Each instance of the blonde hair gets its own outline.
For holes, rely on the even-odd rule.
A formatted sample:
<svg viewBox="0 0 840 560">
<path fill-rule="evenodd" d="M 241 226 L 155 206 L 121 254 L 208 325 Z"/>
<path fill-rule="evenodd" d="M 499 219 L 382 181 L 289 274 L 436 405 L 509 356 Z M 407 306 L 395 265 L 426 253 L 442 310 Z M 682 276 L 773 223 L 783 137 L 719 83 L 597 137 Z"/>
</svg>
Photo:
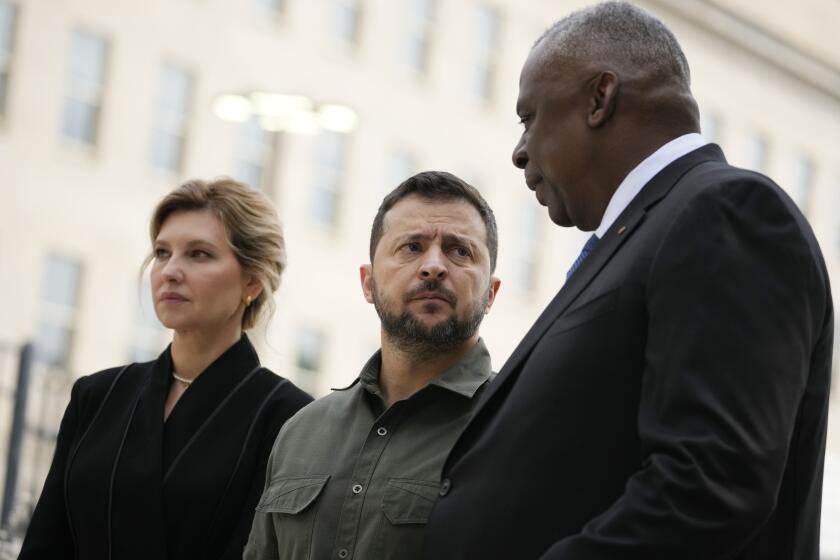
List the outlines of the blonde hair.
<svg viewBox="0 0 840 560">
<path fill-rule="evenodd" d="M 196 179 L 187 181 L 165 196 L 157 205 L 150 220 L 150 240 L 154 243 L 164 223 L 170 215 L 176 212 L 209 210 L 219 219 L 228 234 L 228 242 L 244 272 L 255 276 L 262 285 L 262 291 L 245 309 L 242 320 L 242 329 L 249 329 L 254 326 L 262 309 L 267 308 L 269 317 L 274 311 L 274 302 L 272 296 L 279 286 L 282 273 L 286 266 L 286 255 L 283 233 L 273 204 L 263 193 L 227 177 L 223 177 L 208 181 Z M 155 256 L 151 253 L 144 262 L 145 268 Z"/>
</svg>

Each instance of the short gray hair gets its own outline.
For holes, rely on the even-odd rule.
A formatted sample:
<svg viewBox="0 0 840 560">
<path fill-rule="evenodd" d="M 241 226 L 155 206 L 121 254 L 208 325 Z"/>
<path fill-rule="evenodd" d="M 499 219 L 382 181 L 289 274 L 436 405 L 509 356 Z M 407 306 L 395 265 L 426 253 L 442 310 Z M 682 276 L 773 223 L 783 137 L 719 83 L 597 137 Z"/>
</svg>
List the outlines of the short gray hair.
<svg viewBox="0 0 840 560">
<path fill-rule="evenodd" d="M 690 85 L 690 72 L 687 60 L 675 36 L 659 19 L 642 9 L 627 2 L 608 1 L 579 10 L 556 22 L 540 36 L 533 47 L 545 42 L 546 54 L 551 58 L 558 56 L 625 64 L 676 79 L 688 89 Z"/>
</svg>

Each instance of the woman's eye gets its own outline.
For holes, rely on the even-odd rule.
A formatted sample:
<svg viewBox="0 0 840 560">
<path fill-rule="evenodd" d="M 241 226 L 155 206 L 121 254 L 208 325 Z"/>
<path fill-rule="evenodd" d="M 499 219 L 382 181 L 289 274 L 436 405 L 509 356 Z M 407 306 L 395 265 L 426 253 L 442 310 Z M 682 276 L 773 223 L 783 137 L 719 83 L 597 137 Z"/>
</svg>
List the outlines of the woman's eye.
<svg viewBox="0 0 840 560">
<path fill-rule="evenodd" d="M 198 249 L 191 251 L 191 256 L 194 258 L 199 258 L 201 259 L 208 258 L 212 255 L 206 251 Z"/>
<path fill-rule="evenodd" d="M 156 248 L 153 253 L 155 258 L 158 259 L 166 258 L 169 254 L 167 250 L 165 249 L 160 248 Z"/>
</svg>

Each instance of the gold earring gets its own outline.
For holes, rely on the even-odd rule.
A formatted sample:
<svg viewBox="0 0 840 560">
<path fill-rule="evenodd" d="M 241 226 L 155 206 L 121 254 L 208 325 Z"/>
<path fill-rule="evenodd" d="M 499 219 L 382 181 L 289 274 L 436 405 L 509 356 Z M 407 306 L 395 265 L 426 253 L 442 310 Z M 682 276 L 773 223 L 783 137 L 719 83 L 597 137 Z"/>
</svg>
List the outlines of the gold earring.
<svg viewBox="0 0 840 560">
<path fill-rule="evenodd" d="M 249 296 L 246 296 L 244 301 L 246 309 L 248 307 L 249 307 L 252 302 L 252 298 L 249 294 Z"/>
</svg>

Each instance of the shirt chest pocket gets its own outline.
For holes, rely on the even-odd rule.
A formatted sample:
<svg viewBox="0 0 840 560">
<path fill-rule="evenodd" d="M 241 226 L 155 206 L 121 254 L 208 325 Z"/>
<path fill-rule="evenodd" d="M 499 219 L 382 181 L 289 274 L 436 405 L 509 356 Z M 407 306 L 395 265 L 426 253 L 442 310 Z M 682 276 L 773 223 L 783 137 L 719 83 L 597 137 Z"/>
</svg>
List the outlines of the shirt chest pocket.
<svg viewBox="0 0 840 560">
<path fill-rule="evenodd" d="M 277 548 L 280 558 L 292 560 L 301 560 L 311 558 L 311 539 L 318 508 L 315 503 L 329 480 L 329 475 L 317 476 L 308 476 L 278 477 L 272 481 L 256 508 L 257 512 L 271 515 L 277 541 Z"/>
<path fill-rule="evenodd" d="M 378 543 L 379 557 L 388 558 L 416 557 L 420 549 L 426 524 L 439 493 L 439 483 L 432 481 L 393 478 L 389 480 L 384 492 L 382 503 L 383 518 L 381 519 Z"/>
</svg>

